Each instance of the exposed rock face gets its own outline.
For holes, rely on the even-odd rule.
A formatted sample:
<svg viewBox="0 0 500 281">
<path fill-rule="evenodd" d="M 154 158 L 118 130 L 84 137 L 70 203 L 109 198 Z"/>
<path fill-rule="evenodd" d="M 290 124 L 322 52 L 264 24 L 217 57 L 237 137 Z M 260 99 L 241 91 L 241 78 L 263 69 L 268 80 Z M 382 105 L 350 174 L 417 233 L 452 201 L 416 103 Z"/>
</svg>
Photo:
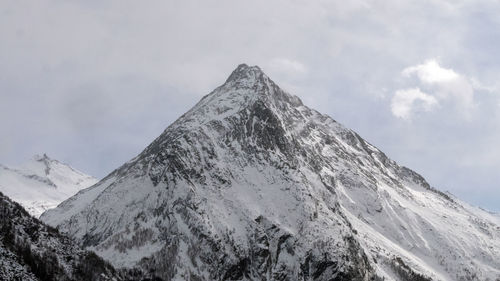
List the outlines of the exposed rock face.
<svg viewBox="0 0 500 281">
<path fill-rule="evenodd" d="M 258 68 L 240 65 L 222 86 L 216 89 L 170 126 L 139 155 L 116 170 L 96 185 L 84 190 L 41 216 L 42 220 L 71 235 L 118 267 L 139 267 L 166 280 L 383 280 L 494 280 L 500 276 L 500 229 L 497 219 L 432 188 L 421 176 L 407 168 L 399 166 L 355 133 L 326 116 L 303 105 L 300 99 L 283 91 Z"/>
</svg>

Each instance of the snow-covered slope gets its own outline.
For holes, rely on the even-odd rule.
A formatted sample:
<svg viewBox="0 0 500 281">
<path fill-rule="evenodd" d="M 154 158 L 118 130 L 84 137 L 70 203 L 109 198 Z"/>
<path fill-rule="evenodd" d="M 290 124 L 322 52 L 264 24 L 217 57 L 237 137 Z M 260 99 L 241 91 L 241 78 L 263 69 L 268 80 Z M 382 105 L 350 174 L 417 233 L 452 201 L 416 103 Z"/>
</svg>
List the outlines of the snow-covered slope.
<svg viewBox="0 0 500 281">
<path fill-rule="evenodd" d="M 11 168 L 0 165 L 0 191 L 21 204 L 32 216 L 39 217 L 45 210 L 56 207 L 60 203 L 84 188 L 88 187 L 96 183 L 97 179 L 76 170 L 56 160 L 51 159 L 45 154 L 42 156 L 35 156 L 29 161 L 19 167 Z"/>
<path fill-rule="evenodd" d="M 42 215 L 42 220 L 71 235 L 118 267 L 138 266 L 167 280 L 383 280 L 497 280 L 500 276 L 500 226 L 493 216 L 434 189 L 418 174 L 397 164 L 354 132 L 344 127 L 329 117 L 303 105 L 300 99 L 283 91 L 258 68 L 240 65 L 226 81 L 170 126 L 139 155 L 116 170 L 97 184 L 84 190 Z"/>
</svg>

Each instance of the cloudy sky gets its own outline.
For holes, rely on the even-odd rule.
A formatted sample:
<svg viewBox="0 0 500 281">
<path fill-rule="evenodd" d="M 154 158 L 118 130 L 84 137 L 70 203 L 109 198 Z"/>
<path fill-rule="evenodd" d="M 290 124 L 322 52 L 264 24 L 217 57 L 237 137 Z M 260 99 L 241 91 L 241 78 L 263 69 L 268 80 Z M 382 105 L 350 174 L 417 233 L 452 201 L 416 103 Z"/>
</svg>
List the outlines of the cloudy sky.
<svg viewBox="0 0 500 281">
<path fill-rule="evenodd" d="M 439 1 L 435 0 L 335 1 L 189 1 L 118 1 L 2 0 L 0 6 L 0 163 L 14 165 L 42 152 L 98 177 L 102 177 L 137 154 L 172 122 L 223 81 L 239 63 L 258 65 L 284 89 L 302 98 L 305 103 L 353 129 L 396 161 L 419 172 L 436 188 L 449 191 L 467 201 L 490 210 L 500 211 L 500 17 L 500 3 L 494 0 Z"/>
</svg>

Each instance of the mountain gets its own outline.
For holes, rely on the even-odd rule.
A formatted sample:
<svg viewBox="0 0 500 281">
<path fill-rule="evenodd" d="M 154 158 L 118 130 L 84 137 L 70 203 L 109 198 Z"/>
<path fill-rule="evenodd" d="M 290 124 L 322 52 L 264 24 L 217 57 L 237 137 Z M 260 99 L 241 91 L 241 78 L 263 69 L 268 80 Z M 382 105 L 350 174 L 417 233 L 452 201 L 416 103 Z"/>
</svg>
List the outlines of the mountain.
<svg viewBox="0 0 500 281">
<path fill-rule="evenodd" d="M 109 264 L 93 253 L 80 249 L 75 242 L 61 234 L 55 229 L 44 224 L 30 215 L 23 207 L 16 203 L 0 192 L 0 248 L 0 280 L 20 280 L 24 281 L 41 280 L 70 280 L 81 281 L 86 280 L 90 281 L 105 280 L 123 280 L 121 275 Z"/>
<path fill-rule="evenodd" d="M 495 216 L 467 205 L 456 198 L 433 188 L 417 173 L 392 161 L 381 151 L 331 118 L 305 106 L 299 98 L 283 91 L 257 67 L 241 64 L 229 77 L 225 83 L 203 98 L 191 109 L 172 124 L 140 154 L 114 171 L 94 186 L 83 190 L 40 217 L 43 221 L 70 235 L 117 267 L 139 267 L 166 280 L 500 280 L 500 227 Z"/>
<path fill-rule="evenodd" d="M 55 207 L 60 203 L 76 193 L 82 189 L 97 183 L 97 179 L 76 170 L 65 164 L 50 158 L 45 154 L 42 156 L 34 156 L 31 160 L 16 168 L 9 168 L 0 164 L 0 191 L 4 193 L 12 199 L 21 204 L 33 216 L 38 217 L 45 211 Z"/>
</svg>

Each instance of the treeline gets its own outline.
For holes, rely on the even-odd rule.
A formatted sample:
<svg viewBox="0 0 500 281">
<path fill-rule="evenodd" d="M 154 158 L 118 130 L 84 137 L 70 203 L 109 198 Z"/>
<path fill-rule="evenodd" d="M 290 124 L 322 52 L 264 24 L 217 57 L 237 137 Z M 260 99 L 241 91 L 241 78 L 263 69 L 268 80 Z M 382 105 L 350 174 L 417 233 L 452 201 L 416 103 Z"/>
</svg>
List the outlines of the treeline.
<svg viewBox="0 0 500 281">
<path fill-rule="evenodd" d="M 392 259 L 390 263 L 391 266 L 394 271 L 401 279 L 401 280 L 410 281 L 432 281 L 432 279 L 421 274 L 415 272 L 407 265 L 406 265 L 400 257 L 395 257 L 397 258 Z"/>
<path fill-rule="evenodd" d="M 46 281 L 91 281 L 112 280 L 131 281 L 142 280 L 161 281 L 157 278 L 144 278 L 145 274 L 138 269 L 116 271 L 113 266 L 92 252 L 83 250 L 69 238 L 61 234 L 55 229 L 30 216 L 22 206 L 11 200 L 0 192 L 0 238 L 0 246 L 14 254 L 18 263 L 22 265 L 39 280 Z"/>
</svg>

